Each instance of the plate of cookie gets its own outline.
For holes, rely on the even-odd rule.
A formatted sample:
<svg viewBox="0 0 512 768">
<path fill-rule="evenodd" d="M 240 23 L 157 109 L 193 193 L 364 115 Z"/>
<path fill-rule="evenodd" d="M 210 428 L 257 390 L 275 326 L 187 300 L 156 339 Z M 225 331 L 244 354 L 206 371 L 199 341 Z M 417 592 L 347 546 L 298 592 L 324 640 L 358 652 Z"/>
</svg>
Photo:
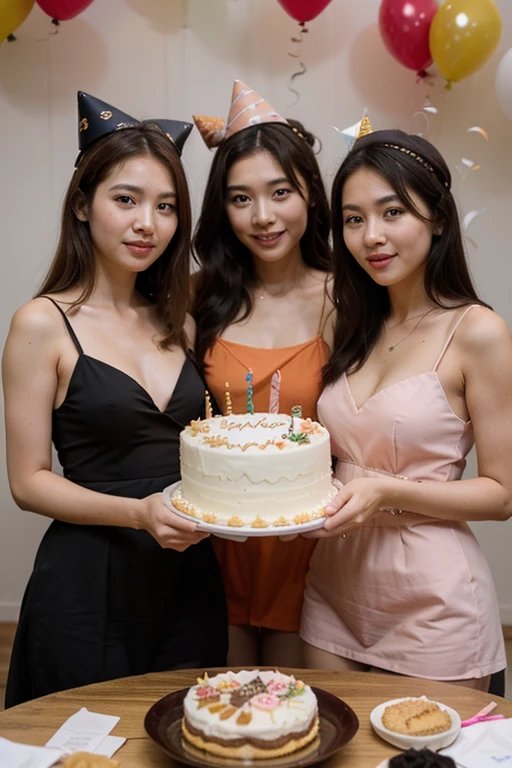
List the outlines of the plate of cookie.
<svg viewBox="0 0 512 768">
<path fill-rule="evenodd" d="M 381 738 L 394 746 L 403 749 L 413 748 L 418 750 L 426 747 L 434 752 L 446 747 L 454 742 L 460 733 L 461 721 L 459 714 L 453 709 L 439 702 L 433 701 L 423 696 L 418 698 L 409 697 L 391 700 L 383 703 L 374 708 L 370 715 L 370 721 L 374 730 Z"/>
</svg>

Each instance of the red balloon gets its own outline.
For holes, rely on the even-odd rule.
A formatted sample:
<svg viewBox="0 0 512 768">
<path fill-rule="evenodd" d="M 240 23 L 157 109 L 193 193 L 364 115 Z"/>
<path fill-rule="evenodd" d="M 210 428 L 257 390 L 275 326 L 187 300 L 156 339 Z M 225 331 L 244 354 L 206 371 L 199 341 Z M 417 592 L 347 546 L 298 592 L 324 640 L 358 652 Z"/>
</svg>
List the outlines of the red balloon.
<svg viewBox="0 0 512 768">
<path fill-rule="evenodd" d="M 311 21 L 323 11 L 332 0 L 277 0 L 280 4 L 289 15 L 300 23 Z"/>
<path fill-rule="evenodd" d="M 413 70 L 422 71 L 432 63 L 432 58 L 429 45 L 429 33 L 432 20 L 438 9 L 437 0 L 382 0 L 379 13 L 379 26 L 382 38 L 388 51 L 404 66 Z"/>
<path fill-rule="evenodd" d="M 62 21 L 70 20 L 79 14 L 93 2 L 93 0 L 36 0 L 41 9 L 53 19 L 56 19 Z"/>
</svg>

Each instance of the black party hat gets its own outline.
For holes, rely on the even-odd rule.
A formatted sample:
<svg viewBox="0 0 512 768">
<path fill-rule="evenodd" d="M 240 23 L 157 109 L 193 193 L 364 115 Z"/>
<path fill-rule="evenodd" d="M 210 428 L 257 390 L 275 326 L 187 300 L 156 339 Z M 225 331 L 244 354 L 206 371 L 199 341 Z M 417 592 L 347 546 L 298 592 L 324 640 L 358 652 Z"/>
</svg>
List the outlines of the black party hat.
<svg viewBox="0 0 512 768">
<path fill-rule="evenodd" d="M 79 148 L 80 152 L 77 163 L 85 150 L 101 138 L 119 129 L 138 125 L 140 121 L 105 102 L 80 90 L 77 95 L 78 107 Z M 172 142 L 180 156 L 186 140 L 192 129 L 192 124 L 180 121 L 162 119 L 149 121 L 156 124 Z"/>
<path fill-rule="evenodd" d="M 158 126 L 175 145 L 180 155 L 181 155 L 184 145 L 193 127 L 192 123 L 174 120 L 160 119 L 150 120 Z"/>
<path fill-rule="evenodd" d="M 79 137 L 79 149 L 81 153 L 103 136 L 107 135 L 120 128 L 137 125 L 139 121 L 133 117 L 119 110 L 105 102 L 80 90 L 77 95 L 78 105 Z"/>
</svg>

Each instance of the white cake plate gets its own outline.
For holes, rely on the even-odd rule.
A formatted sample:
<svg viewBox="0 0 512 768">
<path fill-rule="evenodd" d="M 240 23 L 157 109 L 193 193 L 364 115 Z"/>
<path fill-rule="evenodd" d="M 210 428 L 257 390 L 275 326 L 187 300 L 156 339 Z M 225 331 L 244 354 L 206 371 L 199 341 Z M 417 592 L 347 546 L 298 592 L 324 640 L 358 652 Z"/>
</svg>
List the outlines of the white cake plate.
<svg viewBox="0 0 512 768">
<path fill-rule="evenodd" d="M 326 518 L 319 518 L 307 523 L 298 525 L 276 526 L 270 526 L 267 528 L 253 528 L 249 525 L 240 527 L 233 527 L 206 523 L 176 509 L 173 505 L 171 501 L 172 496 L 181 488 L 181 482 L 178 482 L 164 489 L 163 494 L 163 502 L 175 514 L 193 522 L 197 522 L 197 530 L 214 534 L 220 538 L 241 542 L 246 541 L 248 537 L 290 536 L 316 530 L 323 527 Z"/>
</svg>

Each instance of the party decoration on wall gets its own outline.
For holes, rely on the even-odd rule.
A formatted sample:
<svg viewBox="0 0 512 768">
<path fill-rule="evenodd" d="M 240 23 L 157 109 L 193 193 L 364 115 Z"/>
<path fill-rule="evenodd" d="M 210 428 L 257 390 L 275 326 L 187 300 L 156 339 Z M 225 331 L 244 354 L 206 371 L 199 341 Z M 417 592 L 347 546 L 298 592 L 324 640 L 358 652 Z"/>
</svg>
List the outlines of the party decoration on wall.
<svg viewBox="0 0 512 768">
<path fill-rule="evenodd" d="M 452 82 L 457 82 L 473 74 L 485 64 L 495 50 L 500 40 L 502 26 L 500 13 L 493 0 L 447 0 L 439 8 L 431 24 L 429 40 L 432 58 L 450 86 Z"/>
<path fill-rule="evenodd" d="M 379 27 L 382 38 L 387 49 L 402 65 L 417 72 L 420 77 L 426 77 L 426 69 L 432 62 L 432 58 L 429 45 L 429 34 L 432 21 L 438 10 L 436 0 L 382 0 L 379 12 Z"/>
<path fill-rule="evenodd" d="M 61 21 L 66 21 L 74 18 L 89 6 L 94 0 L 37 0 L 37 3 L 46 14 L 51 17 L 53 23 L 58 26 Z"/>
<path fill-rule="evenodd" d="M 289 15 L 301 24 L 303 24 L 312 20 L 318 16 L 329 4 L 332 0 L 278 0 L 279 3 Z"/>
<path fill-rule="evenodd" d="M 498 67 L 495 78 L 495 88 L 497 97 L 501 107 L 507 116 L 512 120 L 512 47 L 504 55 Z"/>
<path fill-rule="evenodd" d="M 16 39 L 13 33 L 23 22 L 28 16 L 34 4 L 34 0 L 0 0 L 0 44 L 6 39 L 12 41 Z"/>
</svg>

